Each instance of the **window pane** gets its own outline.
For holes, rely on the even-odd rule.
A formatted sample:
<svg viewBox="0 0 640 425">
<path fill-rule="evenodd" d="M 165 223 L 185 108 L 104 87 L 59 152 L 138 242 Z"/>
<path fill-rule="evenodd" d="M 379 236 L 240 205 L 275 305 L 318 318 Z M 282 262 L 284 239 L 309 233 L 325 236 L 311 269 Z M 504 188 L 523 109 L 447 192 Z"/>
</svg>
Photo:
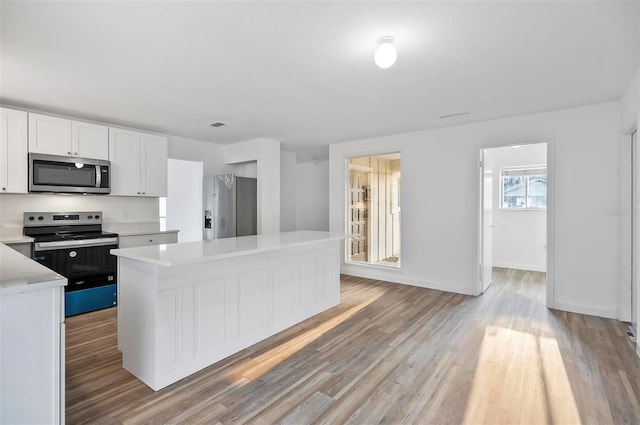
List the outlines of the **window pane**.
<svg viewBox="0 0 640 425">
<path fill-rule="evenodd" d="M 502 208 L 526 208 L 526 195 L 525 176 L 504 176 L 502 179 L 503 192 L 502 203 Z"/>
<path fill-rule="evenodd" d="M 540 175 L 536 176 L 528 176 L 528 188 L 527 207 L 532 208 L 546 208 L 547 200 L 547 175 Z"/>
</svg>

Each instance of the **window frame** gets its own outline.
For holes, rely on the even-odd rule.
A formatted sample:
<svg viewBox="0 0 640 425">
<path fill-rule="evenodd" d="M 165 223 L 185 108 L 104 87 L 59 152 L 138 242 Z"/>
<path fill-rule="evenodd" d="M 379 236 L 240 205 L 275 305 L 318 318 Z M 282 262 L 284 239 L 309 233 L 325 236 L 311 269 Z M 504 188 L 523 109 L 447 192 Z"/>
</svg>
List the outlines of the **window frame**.
<svg viewBox="0 0 640 425">
<path fill-rule="evenodd" d="M 526 205 L 523 207 L 504 207 L 504 184 L 503 179 L 507 176 L 521 176 L 525 178 L 525 182 L 524 186 L 525 190 L 525 203 L 528 203 L 529 195 L 529 180 L 530 176 L 538 176 L 543 175 L 547 177 L 547 185 L 548 183 L 548 171 L 546 165 L 531 165 L 527 166 L 507 167 L 500 168 L 499 177 L 500 195 L 498 209 L 505 211 L 546 211 L 548 207 L 530 207 Z M 548 185 L 545 195 L 546 200 L 545 205 L 548 201 Z"/>
</svg>

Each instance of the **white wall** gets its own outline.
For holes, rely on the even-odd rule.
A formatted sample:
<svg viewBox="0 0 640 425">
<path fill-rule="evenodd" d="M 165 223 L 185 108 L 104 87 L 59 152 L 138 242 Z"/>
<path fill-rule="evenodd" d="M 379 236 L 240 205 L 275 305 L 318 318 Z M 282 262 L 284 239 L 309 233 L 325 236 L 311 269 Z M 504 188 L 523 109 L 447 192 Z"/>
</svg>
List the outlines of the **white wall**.
<svg viewBox="0 0 640 425">
<path fill-rule="evenodd" d="M 525 270 L 546 271 L 546 210 L 526 210 L 500 209 L 500 194 L 501 190 L 500 175 L 501 168 L 537 165 L 546 165 L 546 144 L 535 144 L 533 145 L 522 145 L 518 148 L 506 147 L 495 149 L 487 149 L 485 152 L 487 164 L 492 164 L 493 186 L 493 222 L 494 226 L 493 235 L 493 266 Z"/>
<path fill-rule="evenodd" d="M 297 163 L 296 182 L 296 230 L 310 230 L 329 231 L 329 161 L 323 160 L 315 160 L 317 161 Z"/>
<path fill-rule="evenodd" d="M 71 211 L 103 211 L 103 223 L 158 222 L 158 198 L 150 198 L 88 195 L 87 196 L 77 195 L 29 194 L 20 195 L 16 194 L 2 194 L 0 198 L 0 227 L 23 227 L 23 212 L 32 211 L 52 211 L 56 212 Z"/>
<path fill-rule="evenodd" d="M 281 170 L 280 179 L 281 183 L 280 198 L 281 202 L 280 221 L 280 231 L 284 232 L 296 230 L 296 182 L 297 178 L 296 173 L 296 153 L 282 150 L 280 162 Z"/>
<path fill-rule="evenodd" d="M 240 177 L 257 178 L 257 161 L 252 161 L 238 164 L 232 164 L 231 166 L 233 174 Z"/>
<path fill-rule="evenodd" d="M 280 142 L 271 139 L 261 138 L 224 146 L 224 164 L 235 164 L 257 161 L 257 192 L 258 202 L 257 213 L 258 217 L 257 230 L 258 234 L 278 233 L 280 229 Z"/>
<path fill-rule="evenodd" d="M 345 233 L 345 157 L 400 151 L 402 155 L 402 189 L 403 211 L 402 236 L 403 263 L 401 270 L 381 270 L 359 265 L 342 265 L 342 272 L 468 294 L 476 291 L 477 262 L 477 225 L 478 149 L 526 139 L 554 139 L 549 149 L 554 149 L 556 179 L 550 183 L 554 187 L 556 203 L 552 222 L 555 226 L 554 259 L 552 303 L 556 308 L 608 317 L 618 317 L 618 299 L 620 238 L 618 232 L 620 217 L 609 212 L 620 207 L 618 190 L 620 108 L 617 102 L 551 112 L 525 115 L 458 126 L 337 144 L 330 146 L 330 230 Z"/>
<path fill-rule="evenodd" d="M 620 125 L 623 134 L 630 134 L 633 130 L 637 129 L 637 119 L 638 111 L 640 111 L 640 67 L 623 93 L 620 99 L 621 109 L 621 116 Z"/>
<path fill-rule="evenodd" d="M 167 176 L 166 225 L 168 229 L 179 229 L 178 242 L 202 241 L 204 224 L 203 201 L 203 161 L 188 161 L 169 158 Z"/>
<path fill-rule="evenodd" d="M 223 145 L 174 136 L 169 136 L 168 153 L 169 158 L 193 161 L 203 161 L 203 174 L 206 176 L 225 174 L 234 172 L 233 167 L 225 163 L 224 158 L 224 145 Z"/>
</svg>

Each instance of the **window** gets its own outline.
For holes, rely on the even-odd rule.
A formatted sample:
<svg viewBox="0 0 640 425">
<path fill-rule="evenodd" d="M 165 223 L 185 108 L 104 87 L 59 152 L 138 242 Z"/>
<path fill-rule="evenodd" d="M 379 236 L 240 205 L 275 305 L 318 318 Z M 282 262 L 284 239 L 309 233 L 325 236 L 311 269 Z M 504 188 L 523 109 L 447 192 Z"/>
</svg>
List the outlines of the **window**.
<svg viewBox="0 0 640 425">
<path fill-rule="evenodd" d="M 501 177 L 501 200 L 500 209 L 506 209 L 522 210 L 527 209 L 546 209 L 547 203 L 547 173 L 545 167 L 529 167 L 525 168 L 501 169 L 500 173 Z"/>
</svg>

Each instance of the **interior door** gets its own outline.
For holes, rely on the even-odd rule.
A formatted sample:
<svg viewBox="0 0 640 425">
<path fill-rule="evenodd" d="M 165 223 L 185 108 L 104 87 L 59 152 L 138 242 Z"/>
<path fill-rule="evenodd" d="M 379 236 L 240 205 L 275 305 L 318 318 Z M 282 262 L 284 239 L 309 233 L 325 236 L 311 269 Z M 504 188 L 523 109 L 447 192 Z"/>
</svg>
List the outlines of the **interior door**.
<svg viewBox="0 0 640 425">
<path fill-rule="evenodd" d="M 480 210 L 481 214 L 480 227 L 481 230 L 480 235 L 480 266 L 481 292 L 484 293 L 492 283 L 492 273 L 493 229 L 493 171 L 491 166 L 487 163 L 488 157 L 486 150 L 482 150 L 481 154 L 480 169 Z"/>
</svg>

